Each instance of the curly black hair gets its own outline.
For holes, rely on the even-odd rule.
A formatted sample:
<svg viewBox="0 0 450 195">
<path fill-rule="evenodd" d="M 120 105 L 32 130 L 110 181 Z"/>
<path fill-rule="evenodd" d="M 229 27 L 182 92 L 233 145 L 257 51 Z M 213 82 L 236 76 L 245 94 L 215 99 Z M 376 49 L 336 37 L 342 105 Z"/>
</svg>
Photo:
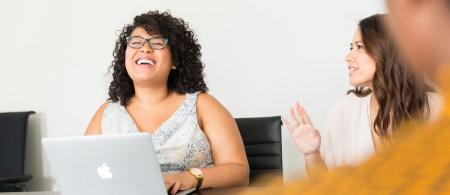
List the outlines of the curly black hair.
<svg viewBox="0 0 450 195">
<path fill-rule="evenodd" d="M 167 86 L 170 91 L 175 91 L 182 94 L 198 92 L 204 92 L 208 91 L 203 72 L 204 66 L 201 60 L 201 48 L 195 35 L 186 22 L 182 19 L 174 17 L 167 11 L 163 12 L 155 11 L 149 11 L 149 12 L 136 16 L 132 24 L 128 24 L 124 26 L 115 44 L 115 48 L 113 54 L 114 59 L 110 67 L 113 71 L 113 79 L 109 87 L 109 100 L 115 102 L 119 101 L 122 106 L 126 106 L 130 98 L 135 94 L 133 82 L 127 72 L 125 65 L 125 53 L 127 46 L 127 39 L 136 27 L 143 27 L 148 33 L 157 34 L 167 39 L 173 62 L 177 69 L 172 69 L 169 74 Z"/>
</svg>

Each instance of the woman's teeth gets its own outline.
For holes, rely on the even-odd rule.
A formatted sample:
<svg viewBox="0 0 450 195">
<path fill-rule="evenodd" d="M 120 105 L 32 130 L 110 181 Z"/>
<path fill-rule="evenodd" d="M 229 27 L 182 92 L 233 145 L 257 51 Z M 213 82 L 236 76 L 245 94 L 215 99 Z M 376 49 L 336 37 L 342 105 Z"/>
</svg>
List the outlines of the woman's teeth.
<svg viewBox="0 0 450 195">
<path fill-rule="evenodd" d="M 148 59 L 138 59 L 136 63 L 136 64 L 141 65 L 153 65 L 156 63 L 152 60 Z"/>
<path fill-rule="evenodd" d="M 349 68 L 349 73 L 353 72 L 354 71 L 358 70 L 358 68 L 357 68 L 351 67 L 353 68 Z"/>
</svg>

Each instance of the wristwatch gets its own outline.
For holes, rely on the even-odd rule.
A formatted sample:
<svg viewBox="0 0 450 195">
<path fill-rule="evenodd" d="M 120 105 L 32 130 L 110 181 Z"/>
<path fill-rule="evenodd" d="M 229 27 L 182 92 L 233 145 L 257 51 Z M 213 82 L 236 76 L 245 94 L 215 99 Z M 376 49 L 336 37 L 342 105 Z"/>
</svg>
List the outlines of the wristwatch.
<svg viewBox="0 0 450 195">
<path fill-rule="evenodd" d="M 201 187 L 204 176 L 202 170 L 198 168 L 190 168 L 189 167 L 188 172 L 196 178 L 197 182 L 196 188 L 197 190 Z"/>
</svg>

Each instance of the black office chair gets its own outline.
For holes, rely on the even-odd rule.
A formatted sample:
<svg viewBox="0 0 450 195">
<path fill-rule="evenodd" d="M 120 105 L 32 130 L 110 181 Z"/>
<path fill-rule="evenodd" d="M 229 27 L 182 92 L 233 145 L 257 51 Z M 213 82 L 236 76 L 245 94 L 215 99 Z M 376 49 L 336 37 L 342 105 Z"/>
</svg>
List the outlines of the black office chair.
<svg viewBox="0 0 450 195">
<path fill-rule="evenodd" d="M 260 186 L 268 184 L 258 178 L 268 174 L 278 176 L 282 176 L 282 172 L 283 168 L 282 161 L 281 124 L 282 125 L 280 116 L 275 116 L 273 117 L 243 118 L 237 118 L 235 119 L 240 131 L 244 144 L 250 168 L 250 182 L 249 186 Z"/>
<path fill-rule="evenodd" d="M 24 182 L 30 181 L 33 175 L 27 175 L 24 173 L 25 157 L 26 133 L 28 118 L 30 114 L 34 114 L 34 111 L 30 111 L 26 112 L 18 112 L 0 113 L 0 192 L 9 192 L 24 191 Z"/>
</svg>

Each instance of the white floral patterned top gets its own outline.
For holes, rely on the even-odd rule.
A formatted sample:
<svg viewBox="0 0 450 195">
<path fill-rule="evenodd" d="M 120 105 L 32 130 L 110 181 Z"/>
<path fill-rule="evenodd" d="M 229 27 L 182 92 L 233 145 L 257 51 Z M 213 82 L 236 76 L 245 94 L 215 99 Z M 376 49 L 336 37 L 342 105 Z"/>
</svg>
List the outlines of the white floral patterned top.
<svg viewBox="0 0 450 195">
<path fill-rule="evenodd" d="M 154 132 L 152 136 L 155 150 L 163 173 L 167 173 L 184 171 L 192 167 L 201 168 L 213 165 L 210 145 L 206 136 L 198 123 L 197 111 L 196 106 L 197 98 L 199 93 L 186 94 L 186 99 L 183 103 L 173 114 L 170 118 L 161 124 Z M 127 111 L 125 107 L 116 102 L 109 102 L 104 111 L 102 122 L 102 134 L 107 135 L 115 134 L 134 133 L 140 132 L 132 118 Z"/>
</svg>

